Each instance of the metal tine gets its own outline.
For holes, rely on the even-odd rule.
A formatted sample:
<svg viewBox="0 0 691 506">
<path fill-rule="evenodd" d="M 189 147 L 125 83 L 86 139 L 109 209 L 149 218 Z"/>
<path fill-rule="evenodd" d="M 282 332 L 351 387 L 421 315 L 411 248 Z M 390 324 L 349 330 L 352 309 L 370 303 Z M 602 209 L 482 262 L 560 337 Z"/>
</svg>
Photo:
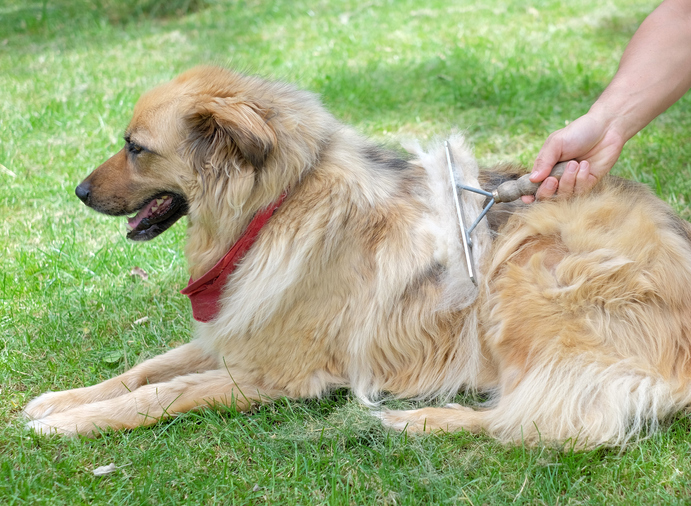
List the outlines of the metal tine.
<svg viewBox="0 0 691 506">
<path fill-rule="evenodd" d="M 458 187 L 464 190 L 470 191 L 479 194 L 483 195 L 489 198 L 488 202 L 485 206 L 482 211 L 474 222 L 467 230 L 469 236 L 475 228 L 484 217 L 495 202 L 494 196 L 491 193 L 481 189 L 467 186 L 459 183 Z M 471 244 L 472 246 L 472 239 Z"/>
<path fill-rule="evenodd" d="M 444 146 L 446 151 L 446 155 L 452 186 L 452 191 L 462 236 L 465 257 L 469 276 L 472 282 L 477 286 L 477 282 L 475 274 L 472 253 L 472 245 L 469 234 L 466 227 L 464 214 L 461 208 L 461 204 L 457 190 L 458 184 L 457 184 L 453 168 L 454 166 L 448 141 L 444 141 Z M 479 220 L 477 220 L 473 225 L 474 228 Z"/>
</svg>

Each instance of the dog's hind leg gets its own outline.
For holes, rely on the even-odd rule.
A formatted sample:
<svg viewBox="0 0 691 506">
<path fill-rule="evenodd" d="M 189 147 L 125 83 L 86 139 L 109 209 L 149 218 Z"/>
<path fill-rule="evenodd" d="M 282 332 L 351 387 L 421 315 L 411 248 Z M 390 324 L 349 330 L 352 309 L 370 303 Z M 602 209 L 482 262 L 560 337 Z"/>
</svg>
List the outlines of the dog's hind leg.
<svg viewBox="0 0 691 506">
<path fill-rule="evenodd" d="M 486 423 L 485 419 L 486 411 L 475 410 L 471 408 L 454 404 L 443 408 L 425 408 L 413 410 L 387 410 L 376 413 L 385 426 L 398 430 L 413 432 L 434 432 L 438 431 L 449 432 L 464 430 L 474 433 L 480 433 L 485 429 Z"/>
<path fill-rule="evenodd" d="M 93 386 L 57 392 L 48 392 L 31 401 L 25 408 L 24 413 L 31 418 L 40 418 L 79 406 L 117 397 L 129 393 L 146 384 L 163 382 L 177 376 L 214 369 L 219 366 L 217 357 L 204 351 L 195 341 L 144 362 L 118 376 Z"/>
<path fill-rule="evenodd" d="M 219 405 L 230 406 L 240 410 L 245 410 L 255 403 L 264 402 L 285 395 L 284 391 L 268 388 L 261 388 L 242 372 L 219 369 L 174 378 L 168 382 L 145 385 L 133 391 L 117 397 L 88 404 L 39 419 L 30 421 L 26 426 L 42 433 L 51 433 L 92 435 L 99 429 L 129 429 L 153 424 L 164 418 L 197 409 Z"/>
<path fill-rule="evenodd" d="M 548 366 L 531 369 L 511 390 L 504 384 L 504 391 L 490 408 L 477 410 L 454 405 L 447 408 L 429 408 L 407 411 L 385 411 L 380 415 L 385 425 L 400 430 L 422 432 L 467 430 L 474 433 L 484 432 L 503 441 L 532 444 L 540 441 L 562 443 L 569 442 L 573 447 L 582 448 L 603 445 L 622 445 L 646 428 L 654 429 L 660 419 L 679 409 L 681 400 L 675 399 L 671 385 L 660 377 L 649 374 L 628 361 L 622 361 L 606 364 L 581 356 L 556 361 Z"/>
</svg>

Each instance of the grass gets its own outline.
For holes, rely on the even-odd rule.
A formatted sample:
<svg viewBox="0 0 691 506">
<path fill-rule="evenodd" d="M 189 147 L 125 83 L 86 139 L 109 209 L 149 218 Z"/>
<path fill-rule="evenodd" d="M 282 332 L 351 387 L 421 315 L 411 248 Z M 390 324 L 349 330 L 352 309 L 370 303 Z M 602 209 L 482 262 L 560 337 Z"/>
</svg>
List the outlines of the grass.
<svg viewBox="0 0 691 506">
<path fill-rule="evenodd" d="M 152 243 L 136 244 L 125 241 L 123 221 L 91 213 L 72 195 L 75 184 L 122 145 L 121 136 L 139 93 L 199 62 L 219 63 L 294 82 L 319 94 L 335 115 L 382 142 L 393 144 L 404 137 L 428 138 L 457 127 L 467 133 L 482 163 L 510 160 L 530 164 L 548 134 L 586 111 L 613 74 L 626 42 L 656 2 L 649 0 L 518 1 L 452 2 L 436 0 L 315 1 L 149 0 L 46 0 L 34 2 L 6 0 L 0 7 L 0 485 L 1 504 L 531 504 L 686 504 L 691 494 L 691 420 L 679 415 L 663 431 L 621 452 L 603 449 L 579 453 L 544 447 L 529 449 L 499 445 L 489 438 L 465 433 L 415 437 L 385 432 L 344 390 L 322 400 L 282 401 L 247 415 L 228 410 L 188 414 L 150 428 L 108 434 L 96 440 L 36 437 L 22 429 L 21 407 L 40 392 L 92 385 L 189 339 L 191 311 L 179 290 L 188 280 L 182 250 L 184 225 L 178 225 Z M 691 102 L 687 96 L 628 143 L 614 173 L 645 182 L 687 219 L 691 197 Z M 91 470 L 113 462 L 118 468 L 113 474 L 96 478 Z M 149 274 L 147 280 L 129 274 L 135 266 Z"/>
</svg>

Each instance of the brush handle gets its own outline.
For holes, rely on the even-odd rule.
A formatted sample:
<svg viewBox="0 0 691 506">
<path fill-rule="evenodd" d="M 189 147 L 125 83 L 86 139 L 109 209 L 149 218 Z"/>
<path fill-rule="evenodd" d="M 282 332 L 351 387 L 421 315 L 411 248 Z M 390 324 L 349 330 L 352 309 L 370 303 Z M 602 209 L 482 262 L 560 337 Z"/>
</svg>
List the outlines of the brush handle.
<svg viewBox="0 0 691 506">
<path fill-rule="evenodd" d="M 534 195 L 542 182 L 535 183 L 530 181 L 528 173 L 518 179 L 511 181 L 507 181 L 499 185 L 492 193 L 496 203 L 507 202 L 511 202 L 516 200 L 525 195 Z M 557 178 L 558 181 L 563 174 L 568 161 L 564 161 L 555 165 L 549 176 Z"/>
</svg>

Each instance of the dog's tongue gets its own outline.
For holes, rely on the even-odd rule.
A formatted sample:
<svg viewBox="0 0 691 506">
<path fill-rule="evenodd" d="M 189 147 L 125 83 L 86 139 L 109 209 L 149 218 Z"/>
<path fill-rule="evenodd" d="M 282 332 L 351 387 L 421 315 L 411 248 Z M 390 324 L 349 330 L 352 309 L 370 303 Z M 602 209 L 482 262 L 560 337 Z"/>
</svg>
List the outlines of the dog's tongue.
<svg viewBox="0 0 691 506">
<path fill-rule="evenodd" d="M 164 196 L 159 198 L 154 199 L 147 204 L 132 218 L 128 218 L 128 222 L 127 226 L 129 230 L 133 230 L 137 228 L 143 219 L 147 218 L 151 221 L 155 219 L 158 216 L 164 215 L 168 210 L 172 202 L 172 197 Z"/>
</svg>

